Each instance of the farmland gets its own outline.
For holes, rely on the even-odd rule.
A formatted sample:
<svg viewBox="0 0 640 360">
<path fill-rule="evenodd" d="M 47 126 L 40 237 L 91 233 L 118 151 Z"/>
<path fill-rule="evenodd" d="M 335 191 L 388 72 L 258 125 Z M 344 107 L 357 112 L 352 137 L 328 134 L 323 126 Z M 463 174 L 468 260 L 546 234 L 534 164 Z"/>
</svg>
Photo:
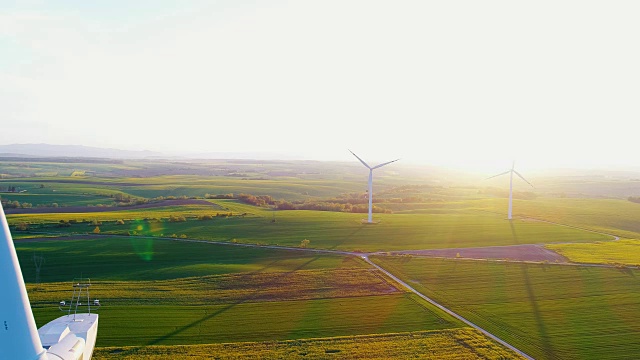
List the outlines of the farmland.
<svg viewBox="0 0 640 360">
<path fill-rule="evenodd" d="M 374 261 L 403 279 L 425 294 L 517 347 L 537 359 L 628 359 L 640 352 L 640 348 L 636 340 L 640 335 L 640 295 L 637 291 L 639 270 L 607 268 L 589 268 L 540 264 L 504 263 L 400 257 L 371 257 Z"/>
<path fill-rule="evenodd" d="M 105 239 L 95 240 L 58 240 L 18 243 L 17 249 L 27 280 L 35 277 L 35 266 L 27 266 L 31 254 L 38 254 L 46 259 L 41 284 L 28 286 L 36 318 L 40 325 L 60 315 L 55 303 L 69 297 L 70 283 L 62 280 L 72 279 L 75 274 L 90 274 L 95 281 L 91 292 L 102 301 L 99 346 L 214 343 L 218 342 L 259 341 L 456 328 L 462 326 L 459 322 L 411 294 L 405 293 L 357 258 L 348 256 L 308 254 L 279 250 L 157 240 L 151 245 L 144 239 Z"/>
<path fill-rule="evenodd" d="M 345 210 L 344 203 L 364 204 L 367 195 L 362 193 L 366 176 L 359 167 L 337 163 L 222 161 L 187 163 L 125 161 L 99 164 L 30 162 L 28 167 L 0 163 L 0 196 L 11 203 L 8 216 L 38 326 L 60 315 L 56 303 L 70 297 L 69 281 L 82 275 L 92 278 L 92 296 L 102 299 L 101 320 L 96 358 L 207 357 L 210 352 L 269 358 L 305 357 L 318 358 L 347 354 L 351 357 L 404 357 L 428 347 L 431 358 L 510 358 L 514 355 L 403 288 L 353 254 L 306 252 L 302 249 L 378 253 L 370 258 L 428 296 L 536 358 L 603 358 L 615 348 L 621 359 L 640 350 L 631 339 L 638 336 L 639 299 L 634 293 L 636 269 L 620 267 L 598 268 L 505 262 L 509 256 L 492 261 L 424 259 L 419 251 L 394 257 L 390 251 L 427 250 L 467 254 L 462 249 L 517 245 L 523 249 L 552 249 L 574 262 L 636 265 L 636 240 L 613 241 L 611 234 L 635 239 L 640 232 L 635 220 L 640 214 L 640 205 L 621 198 L 603 198 L 610 193 L 633 196 L 634 181 L 579 183 L 580 194 L 569 191 L 577 184 L 563 181 L 541 185 L 539 190 L 515 193 L 513 221 L 506 221 L 506 192 L 494 182 L 478 183 L 475 177 L 436 171 L 428 174 L 406 168 L 378 174 L 374 204 L 386 213 L 374 213 L 375 226 L 361 223 L 366 214 Z M 284 202 L 292 204 L 338 204 L 333 211 L 275 209 Z M 272 197 L 262 205 L 242 202 L 241 193 Z M 37 285 L 33 256 L 44 258 Z M 264 245 L 291 247 L 300 251 L 260 247 Z"/>
<path fill-rule="evenodd" d="M 109 306 L 109 301 L 101 299 L 104 304 L 100 311 L 100 335 L 97 346 L 175 345 L 294 339 L 412 331 L 461 327 L 461 325 L 425 309 L 418 299 L 408 295 L 396 294 L 394 295 L 287 301 L 240 301 L 227 304 L 195 306 L 188 305 L 188 298 L 184 298 L 187 305 L 145 305 Z M 34 313 L 37 319 L 52 319 L 61 315 L 59 310 L 36 309 Z"/>
<path fill-rule="evenodd" d="M 546 247 L 565 256 L 575 262 L 586 263 L 640 266 L 640 241 L 626 239 L 613 242 L 601 242 L 578 244 L 548 244 Z"/>
<path fill-rule="evenodd" d="M 434 331 L 425 331 L 406 333 L 392 333 L 380 335 L 367 335 L 286 341 L 252 342 L 182 346 L 117 347 L 105 348 L 98 348 L 94 354 L 95 360 L 124 359 L 138 359 L 153 360 L 170 358 L 179 360 L 184 359 L 207 359 L 213 357 L 217 359 L 251 359 L 255 358 L 270 359 L 324 359 L 330 356 L 347 356 L 352 359 L 374 359 L 407 358 L 420 354 L 420 358 L 437 360 L 444 359 L 498 359 L 515 358 L 515 355 L 489 341 L 477 331 L 467 328 Z"/>
<path fill-rule="evenodd" d="M 515 202 L 514 216 L 532 217 L 558 223 L 566 224 L 591 230 L 609 233 L 628 238 L 635 238 L 640 236 L 640 224 L 637 220 L 640 216 L 640 204 L 634 203 L 620 199 L 603 199 L 581 198 L 574 199 L 558 198 L 539 199 Z M 475 202 L 477 207 L 497 212 L 504 208 L 507 202 L 502 199 L 488 199 Z"/>
<path fill-rule="evenodd" d="M 23 273 L 28 282 L 35 278 L 35 269 L 29 258 L 35 253 L 46 258 L 46 273 L 41 273 L 41 280 L 46 283 L 70 281 L 81 273 L 98 275 L 100 279 L 124 281 L 162 280 L 209 275 L 260 272 L 285 272 L 293 270 L 308 270 L 345 267 L 352 268 L 361 268 L 365 266 L 361 261 L 341 256 L 319 256 L 315 254 L 302 254 L 295 252 L 256 248 L 241 248 L 230 246 L 220 246 L 198 243 L 182 243 L 166 240 L 134 237 L 130 238 L 99 238 L 95 240 L 70 240 L 60 241 L 56 239 L 43 241 L 27 242 L 16 241 L 16 248 L 20 261 L 25 263 Z"/>
<path fill-rule="evenodd" d="M 503 216 L 490 213 L 454 211 L 438 214 L 379 214 L 380 223 L 374 226 L 361 224 L 361 214 L 313 211 L 269 211 L 231 201 L 214 200 L 218 207 L 198 206 L 168 207 L 140 210 L 123 210 L 85 214 L 31 214 L 10 216 L 10 224 L 48 222 L 54 226 L 42 230 L 69 233 L 87 233 L 94 229 L 85 223 L 73 225 L 61 229 L 57 227 L 60 220 L 88 221 L 92 219 L 104 222 L 100 228 L 102 234 L 126 234 L 131 230 L 140 235 L 158 236 L 181 235 L 195 239 L 293 246 L 298 246 L 303 239 L 308 239 L 312 248 L 366 251 L 382 251 L 438 248 L 491 246 L 542 243 L 609 240 L 608 236 L 540 222 L 518 221 L 511 223 L 504 220 Z M 177 214 L 192 218 L 185 222 L 167 222 L 170 215 Z M 216 215 L 226 211 L 247 216 L 220 217 Z M 212 220 L 203 221 L 192 219 L 204 215 L 212 215 Z M 146 217 L 158 219 L 165 218 L 165 221 L 141 221 Z M 116 220 L 127 219 L 126 225 L 115 225 Z M 512 226 L 518 231 L 519 237 L 513 237 Z"/>
</svg>

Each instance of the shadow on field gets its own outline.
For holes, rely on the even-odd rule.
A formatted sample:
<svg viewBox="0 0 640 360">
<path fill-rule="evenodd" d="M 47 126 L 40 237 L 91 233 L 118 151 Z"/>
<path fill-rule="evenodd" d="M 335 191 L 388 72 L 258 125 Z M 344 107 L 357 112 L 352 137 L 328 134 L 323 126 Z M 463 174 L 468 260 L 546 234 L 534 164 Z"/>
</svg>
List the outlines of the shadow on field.
<svg viewBox="0 0 640 360">
<path fill-rule="evenodd" d="M 335 242 L 337 243 L 333 246 L 329 248 L 329 250 L 333 250 L 342 245 L 348 241 L 351 240 L 352 237 L 363 229 L 363 228 L 368 225 L 359 225 L 361 226 L 357 228 L 353 231 L 341 239 L 344 239 L 340 242 Z"/>
<path fill-rule="evenodd" d="M 550 359 L 556 359 L 558 358 L 549 340 L 546 327 L 541 315 L 530 279 L 528 272 L 528 264 L 521 264 L 520 267 L 522 271 L 528 298 L 531 305 L 536 325 L 538 329 L 538 334 L 541 340 L 542 350 L 546 357 Z M 518 242 L 518 237 L 512 222 L 509 222 L 514 241 Z"/>
<path fill-rule="evenodd" d="M 636 276 L 635 272 L 633 269 L 626 266 L 621 266 L 623 267 L 615 267 L 622 273 L 628 275 L 635 278 Z"/>
<path fill-rule="evenodd" d="M 149 342 L 145 346 L 157 345 L 187 330 L 195 327 L 207 321 L 212 319 L 221 314 L 237 306 L 251 301 L 259 297 L 260 293 L 260 289 L 257 289 L 250 294 L 243 298 L 199 319 L 187 325 L 181 327 L 167 334 Z M 274 273 L 274 279 L 280 280 L 288 277 L 295 272 L 305 267 L 320 258 L 320 254 L 290 271 L 281 273 Z M 135 353 L 144 346 L 137 346 L 125 352 L 119 353 L 119 355 L 131 355 Z M 258 271 L 260 272 L 266 270 L 270 264 Z M 273 281 L 273 283 L 268 283 L 264 285 L 270 285 L 278 283 L 277 281 Z M 271 262 L 271 264 L 275 263 L 277 261 Z"/>
</svg>

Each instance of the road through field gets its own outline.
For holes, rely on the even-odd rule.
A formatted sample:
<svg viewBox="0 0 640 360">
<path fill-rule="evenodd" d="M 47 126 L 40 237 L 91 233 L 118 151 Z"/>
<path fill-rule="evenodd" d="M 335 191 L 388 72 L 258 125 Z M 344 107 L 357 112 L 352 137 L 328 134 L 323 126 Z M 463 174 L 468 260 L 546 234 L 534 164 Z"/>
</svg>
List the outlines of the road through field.
<svg viewBox="0 0 640 360">
<path fill-rule="evenodd" d="M 506 342 L 442 305 L 429 298 L 395 276 L 387 270 L 369 260 L 368 253 L 316 249 L 278 246 L 268 245 L 248 244 L 189 239 L 171 238 L 164 238 L 150 237 L 150 239 L 159 240 L 157 239 L 195 243 L 205 243 L 215 245 L 235 246 L 256 248 L 280 250 L 286 250 L 310 253 L 319 253 L 359 257 L 397 283 L 443 311 L 473 328 L 481 332 L 488 337 L 518 354 L 527 359 L 533 359 L 533 358 Z M 76 237 L 70 237 L 68 240 L 82 238 L 119 237 L 127 237 L 118 235 L 94 235 L 89 234 Z M 33 242 L 39 239 L 33 239 L 18 240 L 21 242 Z M 56 238 L 45 238 L 41 240 L 49 241 Z"/>
<path fill-rule="evenodd" d="M 599 234 L 611 237 L 615 240 L 619 240 L 620 238 L 619 236 L 608 233 L 592 230 L 585 228 L 559 223 L 554 222 L 540 219 L 532 218 L 524 218 L 527 220 L 531 220 L 546 223 L 564 227 L 580 230 L 597 234 Z"/>
<path fill-rule="evenodd" d="M 456 313 L 421 293 L 411 286 L 401 280 L 385 269 L 371 261 L 366 253 L 349 252 L 343 251 L 327 250 L 300 248 L 287 247 L 263 245 L 245 244 L 234 244 L 232 245 L 277 249 L 281 250 L 286 249 L 296 251 L 337 254 L 356 256 L 361 258 L 369 264 L 382 272 L 387 276 L 405 288 L 414 293 L 418 296 L 469 326 L 474 328 L 490 338 L 513 351 L 523 357 L 527 359 L 533 360 L 533 358 L 506 342 Z M 212 243 L 209 241 L 205 241 L 182 239 L 175 239 L 176 241 L 197 242 L 207 242 Z M 217 243 L 220 244 L 230 244 L 228 243 Z"/>
<path fill-rule="evenodd" d="M 495 341 L 508 348 L 527 359 L 533 360 L 532 357 L 523 352 L 489 332 L 473 323 L 456 313 L 421 293 L 411 286 L 398 278 L 380 266 L 372 262 L 367 255 L 361 255 L 361 258 L 371 265 L 379 270 L 395 281 L 399 284 L 448 314 L 463 322 L 469 326 L 474 328 Z"/>
<path fill-rule="evenodd" d="M 308 248 L 296 247 L 289 247 L 270 245 L 264 245 L 215 241 L 190 239 L 170 238 L 149 237 L 149 239 L 160 240 L 166 240 L 197 243 L 207 243 L 213 245 L 236 246 L 245 247 L 295 251 L 308 253 L 329 254 L 351 256 L 360 258 L 371 266 L 383 273 L 390 279 L 448 314 L 480 332 L 526 359 L 533 359 L 532 357 L 458 314 L 423 294 L 382 267 L 376 264 L 369 259 L 369 255 L 392 255 L 396 252 L 388 252 L 371 253 Z M 544 222 L 560 226 L 568 227 L 605 235 L 609 236 L 616 240 L 620 238 L 614 235 L 576 227 L 569 225 L 555 223 L 537 219 L 529 219 L 527 220 Z M 548 265 L 561 265 L 604 267 L 613 267 L 612 265 L 600 264 L 579 264 L 567 262 L 549 262 Z M 85 234 L 87 235 L 73 236 L 68 238 L 69 240 L 83 238 L 127 237 L 129 236 L 100 234 L 102 235 Z M 25 242 L 38 241 L 38 239 L 24 239 L 16 242 Z M 487 247 L 487 250 L 498 249 L 509 248 L 507 247 Z M 528 262 L 533 261 L 511 260 L 496 260 L 499 261 Z M 455 255 L 447 254 L 441 257 L 456 257 Z M 527 246 L 542 246 L 539 244 L 535 244 Z M 146 238 L 139 235 L 137 238 Z M 402 253 L 410 253 L 406 251 Z"/>
</svg>

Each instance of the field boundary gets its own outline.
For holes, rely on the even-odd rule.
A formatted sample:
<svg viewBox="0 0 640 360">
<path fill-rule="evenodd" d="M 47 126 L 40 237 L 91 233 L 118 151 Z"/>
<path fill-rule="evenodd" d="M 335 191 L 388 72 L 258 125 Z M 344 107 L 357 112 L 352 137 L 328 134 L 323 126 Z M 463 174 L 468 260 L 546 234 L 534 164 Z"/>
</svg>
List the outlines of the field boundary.
<svg viewBox="0 0 640 360">
<path fill-rule="evenodd" d="M 528 220 L 542 222 L 554 225 L 566 227 L 584 231 L 607 236 L 614 238 L 614 240 L 618 240 L 621 238 L 616 235 L 604 232 L 567 224 L 559 223 L 542 219 L 531 217 L 523 216 L 525 217 L 519 217 L 517 218 L 525 221 Z M 486 210 L 475 210 L 473 211 L 484 212 L 495 214 L 502 215 L 502 213 Z"/>
<path fill-rule="evenodd" d="M 372 262 L 369 258 L 368 253 L 352 252 L 334 250 L 316 249 L 289 247 L 270 245 L 249 244 L 189 239 L 170 238 L 158 237 L 135 237 L 138 238 L 147 238 L 182 242 L 205 243 L 215 245 L 227 245 L 278 250 L 282 250 L 308 252 L 326 254 L 352 256 L 360 258 L 367 263 L 380 271 L 394 281 L 444 312 L 473 328 L 479 331 L 488 337 L 518 354 L 529 360 L 535 359 L 501 339 L 468 320 L 444 306 L 436 302 L 409 285 L 391 273 L 380 266 Z M 83 235 L 83 237 L 121 237 L 128 238 L 131 236 L 117 235 Z"/>
<path fill-rule="evenodd" d="M 551 224 L 575 229 L 593 233 L 608 236 L 614 238 L 614 242 L 620 239 L 620 237 L 616 235 L 599 231 L 589 229 L 567 224 L 558 223 L 541 219 L 529 217 L 525 217 L 521 219 L 528 220 L 532 220 Z M 565 244 L 563 243 L 553 243 L 556 244 Z"/>
<path fill-rule="evenodd" d="M 402 286 L 446 313 L 473 328 L 481 332 L 486 336 L 513 351 L 523 357 L 530 360 L 534 360 L 534 358 L 530 356 L 484 329 L 475 324 L 444 306 L 423 294 L 394 275 L 380 266 L 372 262 L 367 255 L 361 255 L 362 259 L 379 270 Z"/>
<path fill-rule="evenodd" d="M 199 205 L 215 207 L 221 209 L 220 205 L 201 199 L 177 199 L 173 200 L 165 200 L 136 205 L 118 206 L 106 206 L 102 207 L 96 206 L 73 206 L 53 208 L 44 207 L 5 209 L 5 214 L 10 215 L 41 214 L 80 213 L 110 212 L 145 209 L 165 207 L 178 206 Z"/>
</svg>

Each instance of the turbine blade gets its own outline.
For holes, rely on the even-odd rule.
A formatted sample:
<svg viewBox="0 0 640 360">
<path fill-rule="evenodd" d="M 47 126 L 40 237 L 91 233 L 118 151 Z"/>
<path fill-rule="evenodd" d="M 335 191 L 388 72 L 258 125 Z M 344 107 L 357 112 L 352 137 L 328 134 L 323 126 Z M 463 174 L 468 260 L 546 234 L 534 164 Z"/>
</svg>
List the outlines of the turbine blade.
<svg viewBox="0 0 640 360">
<path fill-rule="evenodd" d="M 535 188 L 531 183 L 524 178 L 521 174 L 514 170 L 513 170 L 515 174 L 517 174 L 521 179 L 527 183 L 533 188 Z"/>
<path fill-rule="evenodd" d="M 376 169 L 389 164 L 397 161 L 401 159 L 397 159 L 395 160 L 394 160 L 384 163 L 378 165 L 372 168 L 373 169 L 371 170 Z"/>
<path fill-rule="evenodd" d="M 350 150 L 349 150 L 360 162 L 368 168 L 371 169 L 371 167 L 364 161 L 354 153 Z"/>
<path fill-rule="evenodd" d="M 492 176 L 485 179 L 486 180 L 497 177 L 503 175 L 507 174 L 512 170 L 508 170 L 508 171 Z"/>
</svg>

